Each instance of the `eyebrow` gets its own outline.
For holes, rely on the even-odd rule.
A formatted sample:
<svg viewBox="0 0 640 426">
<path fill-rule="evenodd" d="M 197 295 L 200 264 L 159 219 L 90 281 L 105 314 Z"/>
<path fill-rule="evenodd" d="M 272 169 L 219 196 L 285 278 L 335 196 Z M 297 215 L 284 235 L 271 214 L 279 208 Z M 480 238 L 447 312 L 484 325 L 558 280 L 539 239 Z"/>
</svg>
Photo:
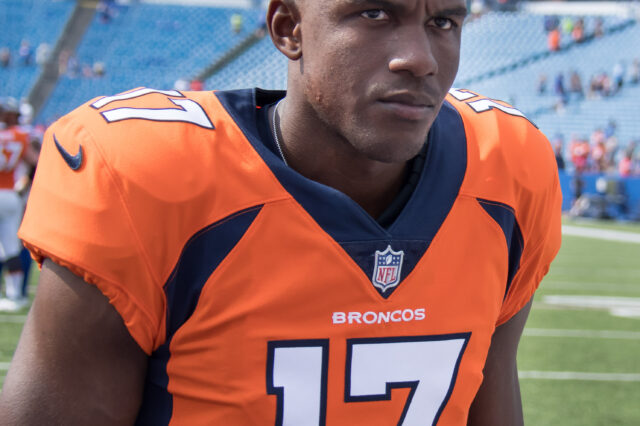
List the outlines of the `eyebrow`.
<svg viewBox="0 0 640 426">
<path fill-rule="evenodd" d="M 352 6 L 366 5 L 370 5 L 372 7 L 384 7 L 390 9 L 402 9 L 406 7 L 402 4 L 386 0 L 345 0 L 345 4 Z M 460 7 L 445 8 L 437 10 L 433 13 L 433 16 L 457 16 L 466 17 L 468 14 L 468 10 L 466 6 L 458 6 Z"/>
<path fill-rule="evenodd" d="M 372 7 L 379 6 L 383 6 L 389 8 L 396 8 L 401 6 L 397 4 L 387 0 L 345 0 L 344 3 L 348 5 L 356 6 L 365 5 L 369 5 Z"/>
<path fill-rule="evenodd" d="M 468 11 L 466 7 L 457 7 L 453 8 L 446 8 L 441 10 L 437 10 L 435 14 L 433 15 L 442 16 L 458 16 L 465 17 L 468 15 Z"/>
</svg>

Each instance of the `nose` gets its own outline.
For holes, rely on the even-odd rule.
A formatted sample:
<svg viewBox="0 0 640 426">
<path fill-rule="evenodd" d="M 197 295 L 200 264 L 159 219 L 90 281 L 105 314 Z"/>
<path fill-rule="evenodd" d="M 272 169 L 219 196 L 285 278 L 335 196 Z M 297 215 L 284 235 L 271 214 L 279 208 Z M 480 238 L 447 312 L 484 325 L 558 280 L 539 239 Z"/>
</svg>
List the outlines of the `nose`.
<svg viewBox="0 0 640 426">
<path fill-rule="evenodd" d="M 408 72 L 417 77 L 436 74 L 438 70 L 438 64 L 433 51 L 431 41 L 423 26 L 415 26 L 414 28 L 398 30 L 395 48 L 389 61 L 389 70 L 392 72 Z"/>
</svg>

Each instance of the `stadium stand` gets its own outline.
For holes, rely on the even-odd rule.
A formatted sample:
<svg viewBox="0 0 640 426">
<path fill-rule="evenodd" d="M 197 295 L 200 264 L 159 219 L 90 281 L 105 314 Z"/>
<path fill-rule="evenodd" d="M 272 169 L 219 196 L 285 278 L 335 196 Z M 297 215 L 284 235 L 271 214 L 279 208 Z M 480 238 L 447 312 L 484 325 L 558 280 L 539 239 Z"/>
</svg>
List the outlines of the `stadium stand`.
<svg viewBox="0 0 640 426">
<path fill-rule="evenodd" d="M 137 3 L 132 5 L 119 6 L 113 18 L 105 23 L 96 15 L 75 56 L 79 69 L 69 70 L 60 78 L 58 86 L 39 116 L 40 120 L 49 122 L 95 96 L 115 93 L 139 86 L 146 86 L 161 89 L 171 89 L 179 78 L 189 78 L 230 49 L 258 26 L 259 12 L 252 9 L 236 9 Z M 243 29 L 238 33 L 231 32 L 230 19 L 235 13 L 243 17 Z M 104 77 L 91 76 L 90 70 L 98 62 L 104 67 Z"/>
<path fill-rule="evenodd" d="M 545 16 L 529 14 L 521 12 L 490 12 L 483 15 L 478 19 L 468 21 L 465 25 L 463 32 L 461 55 L 461 62 L 456 82 L 462 86 L 467 86 L 477 81 L 492 77 L 497 77 L 514 70 L 528 65 L 551 55 L 547 46 L 547 34 L 544 26 Z M 592 33 L 597 19 L 602 19 L 604 32 L 609 32 L 628 21 L 624 18 L 612 16 L 610 17 L 583 17 L 584 25 L 588 35 Z M 561 38 L 560 49 L 565 49 L 574 44 L 569 36 L 565 35 Z M 558 20 L 568 18 L 576 22 L 580 17 L 575 16 L 561 16 Z"/>
<path fill-rule="evenodd" d="M 40 67 L 35 64 L 35 59 L 27 66 L 20 64 L 18 58 L 18 53 L 22 40 L 28 40 L 34 55 L 37 48 L 41 43 L 46 43 L 53 47 L 69 16 L 74 6 L 75 1 L 65 1 L 17 0 L 0 0 L 0 48 L 5 47 L 9 49 L 11 56 L 11 61 L 8 67 L 0 67 L 0 95 L 13 97 L 19 99 L 27 96 L 37 77 Z"/>
<path fill-rule="evenodd" d="M 248 81 L 254 82 L 254 85 L 267 89 L 282 89 L 286 88 L 286 71 L 287 63 L 286 59 L 273 45 L 270 38 L 266 37 L 249 49 L 242 55 L 230 63 L 227 67 L 211 77 L 207 82 L 210 87 L 215 87 L 224 90 L 245 87 Z"/>
<path fill-rule="evenodd" d="M 474 75 L 468 71 L 465 75 L 464 69 L 475 69 L 486 68 L 487 56 L 483 55 L 462 54 L 461 69 L 455 84 L 461 87 L 468 87 L 494 98 L 509 101 L 529 115 L 536 115 L 539 110 L 550 110 L 555 103 L 556 98 L 551 87 L 547 90 L 547 95 L 539 96 L 536 86 L 540 74 L 547 74 L 551 86 L 554 78 L 559 72 L 565 74 L 565 84 L 568 84 L 568 74 L 572 69 L 581 72 L 584 86 L 588 77 L 600 71 L 610 71 L 618 60 L 629 62 L 636 54 L 629 40 L 640 40 L 640 28 L 636 25 L 629 25 L 615 17 L 609 26 L 614 29 L 616 25 L 625 25 L 625 28 L 584 43 L 575 45 L 571 48 L 550 54 L 541 55 L 534 60 L 528 60 L 521 64 L 518 60 L 511 61 L 510 69 L 481 80 L 473 79 Z M 540 37 L 545 38 L 541 21 L 532 19 L 521 23 L 530 22 L 529 31 L 536 30 Z M 466 41 L 475 39 L 465 31 L 463 38 L 463 48 L 478 42 Z M 532 50 L 520 54 L 520 60 L 533 57 L 541 52 Z M 483 51 L 480 46 L 475 46 L 475 51 Z M 618 48 L 611 47 L 625 44 L 628 46 Z M 595 56 L 600 59 L 594 61 Z M 488 56 L 493 60 L 493 56 Z"/>
</svg>

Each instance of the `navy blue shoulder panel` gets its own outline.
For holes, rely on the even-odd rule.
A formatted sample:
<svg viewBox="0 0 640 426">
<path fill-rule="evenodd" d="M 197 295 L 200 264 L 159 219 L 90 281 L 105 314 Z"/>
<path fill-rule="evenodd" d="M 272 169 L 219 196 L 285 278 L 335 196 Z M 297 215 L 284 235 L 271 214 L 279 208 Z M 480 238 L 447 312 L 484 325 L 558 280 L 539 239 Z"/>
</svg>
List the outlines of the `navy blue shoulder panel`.
<svg viewBox="0 0 640 426">
<path fill-rule="evenodd" d="M 216 92 L 218 98 L 252 145 L 288 192 L 309 212 L 325 231 L 329 232 L 336 241 L 344 241 L 370 239 L 375 239 L 387 233 L 363 209 L 344 194 L 330 187 L 306 178 L 283 163 L 283 161 L 268 148 L 264 139 L 273 137 L 269 131 L 267 135 L 260 134 L 257 105 L 261 107 L 278 100 L 284 96 L 285 92 L 255 89 L 253 90 L 226 91 Z M 336 220 L 337 212 L 340 220 Z"/>
<path fill-rule="evenodd" d="M 427 156 L 422 175 L 417 188 L 407 205 L 389 230 L 395 236 L 403 238 L 410 238 L 416 234 L 431 241 L 441 226 L 452 207 L 457 197 L 465 175 L 467 166 L 467 144 L 463 121 L 457 110 L 449 103 L 445 101 L 429 132 Z"/>
<path fill-rule="evenodd" d="M 170 356 L 169 346 L 176 331 L 188 320 L 195 310 L 203 287 L 213 272 L 243 237 L 261 210 L 263 206 L 257 206 L 236 213 L 201 230 L 192 236 L 186 244 L 174 269 L 164 287 L 167 300 L 166 339 L 164 344 L 154 351 L 149 360 L 147 375 L 142 405 L 136 424 L 141 425 L 168 425 L 172 414 L 172 396 L 167 390 L 168 381 L 167 366 Z"/>
<path fill-rule="evenodd" d="M 504 234 L 508 248 L 509 257 L 508 268 L 508 273 L 505 294 L 505 299 L 515 275 L 519 269 L 521 256 L 524 248 L 524 242 L 520 227 L 516 219 L 514 209 L 508 205 L 494 201 L 482 199 L 476 199 L 479 203 L 501 228 Z"/>
<path fill-rule="evenodd" d="M 467 147 L 463 121 L 458 112 L 448 102 L 444 103 L 429 133 L 426 160 L 418 183 L 411 197 L 394 222 L 386 229 L 346 195 L 330 187 L 306 178 L 286 165 L 268 146 L 273 146 L 272 135 L 268 128 L 262 131 L 258 112 L 261 107 L 277 101 L 284 96 L 284 92 L 271 92 L 258 89 L 215 93 L 217 97 L 283 186 L 360 267 L 368 277 L 372 277 L 375 269 L 375 251 L 383 252 L 389 245 L 395 251 L 404 252 L 401 280 L 407 277 L 422 257 L 450 211 L 458 195 L 467 168 Z M 380 292 L 383 297 L 389 297 L 396 286 Z"/>
</svg>

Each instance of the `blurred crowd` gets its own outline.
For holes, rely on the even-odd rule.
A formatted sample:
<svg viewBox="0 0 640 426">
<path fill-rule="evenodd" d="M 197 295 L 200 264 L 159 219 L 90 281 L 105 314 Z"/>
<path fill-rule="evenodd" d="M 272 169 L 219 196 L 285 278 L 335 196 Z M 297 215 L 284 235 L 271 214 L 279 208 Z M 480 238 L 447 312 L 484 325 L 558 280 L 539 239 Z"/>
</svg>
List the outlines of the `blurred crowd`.
<svg viewBox="0 0 640 426">
<path fill-rule="evenodd" d="M 616 133 L 616 120 L 610 120 L 605 128 L 596 128 L 588 138 L 574 133 L 567 142 L 562 134 L 557 134 L 551 139 L 559 169 L 570 169 L 579 174 L 587 172 L 617 174 L 622 177 L 640 176 L 640 148 L 638 139 L 630 141 L 624 147 L 620 146 Z"/>
<path fill-rule="evenodd" d="M 41 66 L 47 61 L 51 53 L 51 47 L 48 43 L 44 42 L 41 43 L 34 49 L 32 45 L 28 39 L 22 39 L 19 48 L 14 52 L 7 46 L 0 47 L 0 67 L 4 68 L 17 67 L 28 67 L 36 65 Z"/>
<path fill-rule="evenodd" d="M 4 288 L 0 288 L 0 312 L 15 312 L 29 305 L 28 290 L 28 282 L 30 266 L 30 255 L 22 247 L 16 235 L 33 176 L 44 131 L 43 126 L 32 126 L 31 121 L 33 109 L 25 101 L 19 102 L 13 97 L 0 97 L 0 106 L 0 188 L 2 213 L 0 217 L 0 244 L 2 248 L 0 258 L 0 269 L 3 279 Z"/>
<path fill-rule="evenodd" d="M 578 70 L 572 69 L 567 72 L 558 72 L 551 81 L 546 73 L 539 74 L 536 84 L 536 90 L 539 95 L 553 94 L 556 98 L 555 107 L 559 112 L 569 103 L 585 99 L 593 99 L 610 97 L 619 93 L 627 86 L 634 86 L 640 83 L 640 58 L 632 58 L 629 63 L 621 60 L 614 63 L 609 71 L 603 69 L 591 75 L 586 83 L 583 83 L 582 73 Z"/>
<path fill-rule="evenodd" d="M 550 51 L 558 51 L 567 43 L 562 40 L 568 40 L 575 43 L 581 43 L 592 37 L 600 37 L 604 35 L 604 23 L 603 19 L 599 17 L 594 20 L 592 26 L 588 29 L 583 18 L 567 16 L 561 18 L 557 16 L 547 16 L 544 20 L 544 29 L 547 35 L 547 46 Z"/>
</svg>

